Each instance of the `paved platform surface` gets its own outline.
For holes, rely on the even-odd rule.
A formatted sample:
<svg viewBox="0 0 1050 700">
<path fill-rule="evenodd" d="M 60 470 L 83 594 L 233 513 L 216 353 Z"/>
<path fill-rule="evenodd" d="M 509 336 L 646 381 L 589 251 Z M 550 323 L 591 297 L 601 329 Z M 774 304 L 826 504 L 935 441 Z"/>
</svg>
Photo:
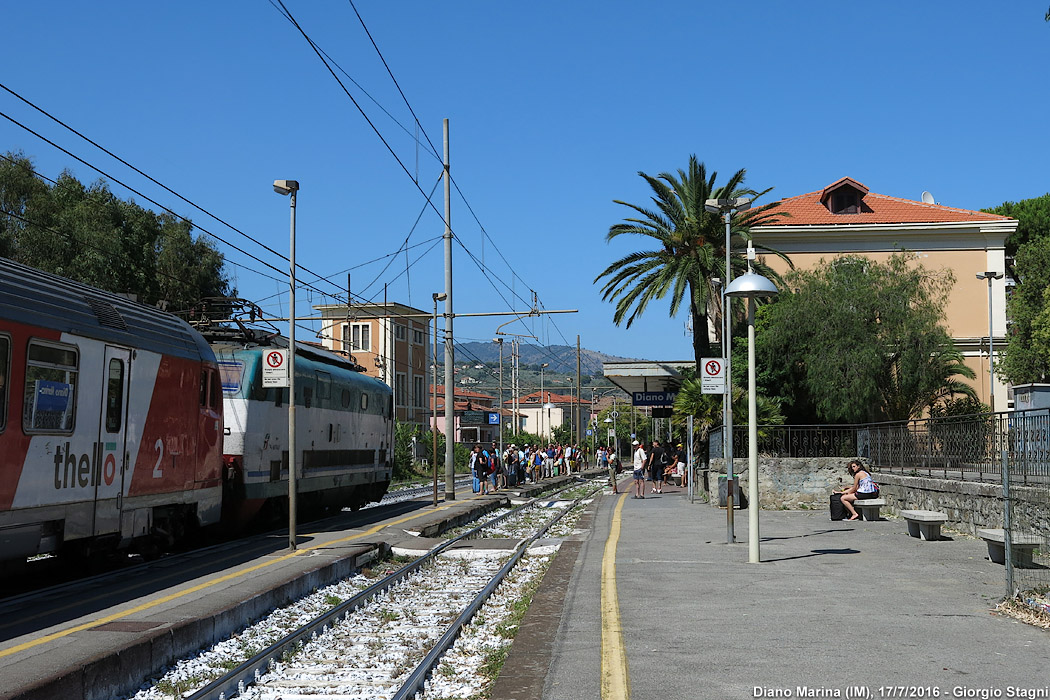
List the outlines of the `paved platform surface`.
<svg viewBox="0 0 1050 700">
<path fill-rule="evenodd" d="M 682 489 L 665 489 L 663 496 L 647 494 L 645 501 L 607 493 L 595 509 L 589 532 L 564 547 L 541 586 L 494 689 L 493 698 L 602 699 L 602 562 L 613 521 L 619 508 L 620 528 L 615 554 L 615 574 L 630 696 L 641 699 L 792 697 L 1050 697 L 1050 633 L 993 613 L 994 604 L 1005 593 L 1004 568 L 989 561 L 983 541 L 946 531 L 947 540 L 928 542 L 909 537 L 905 520 L 831 522 L 826 512 L 761 511 L 761 564 L 748 563 L 747 511 L 736 511 L 736 544 L 727 544 L 726 512 L 699 500 L 692 504 Z"/>
</svg>

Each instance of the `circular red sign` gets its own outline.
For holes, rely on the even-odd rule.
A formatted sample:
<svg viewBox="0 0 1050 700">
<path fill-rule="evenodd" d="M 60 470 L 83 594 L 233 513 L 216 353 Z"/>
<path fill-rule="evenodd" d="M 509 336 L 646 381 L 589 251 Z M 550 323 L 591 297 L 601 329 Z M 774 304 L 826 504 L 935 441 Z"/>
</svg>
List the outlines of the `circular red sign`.
<svg viewBox="0 0 1050 700">
<path fill-rule="evenodd" d="M 717 361 L 710 361 L 705 364 L 705 372 L 710 376 L 718 376 L 721 372 L 721 363 Z"/>
<path fill-rule="evenodd" d="M 276 368 L 280 367 L 283 363 L 284 359 L 282 353 L 276 352 L 272 352 L 266 355 L 267 364 L 272 368 Z"/>
</svg>

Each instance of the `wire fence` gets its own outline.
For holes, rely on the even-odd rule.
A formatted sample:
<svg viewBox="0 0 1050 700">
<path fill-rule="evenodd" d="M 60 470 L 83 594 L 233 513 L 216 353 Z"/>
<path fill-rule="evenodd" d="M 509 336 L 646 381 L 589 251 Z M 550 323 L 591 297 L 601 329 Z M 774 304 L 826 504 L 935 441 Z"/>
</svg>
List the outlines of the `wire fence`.
<svg viewBox="0 0 1050 700">
<path fill-rule="evenodd" d="M 1007 586 L 1020 592 L 1031 604 L 1050 613 L 1050 409 L 1029 410 L 856 425 L 767 425 L 758 427 L 758 452 L 766 458 L 862 458 L 878 472 L 995 485 L 999 524 L 979 527 L 978 535 L 987 530 L 999 530 L 998 536 L 1005 539 L 1004 530 L 1009 530 L 1012 559 L 1006 559 Z M 748 426 L 733 426 L 733 455 L 736 460 L 748 457 Z M 710 432 L 708 456 L 711 460 L 723 458 L 723 430 L 717 427 Z"/>
</svg>

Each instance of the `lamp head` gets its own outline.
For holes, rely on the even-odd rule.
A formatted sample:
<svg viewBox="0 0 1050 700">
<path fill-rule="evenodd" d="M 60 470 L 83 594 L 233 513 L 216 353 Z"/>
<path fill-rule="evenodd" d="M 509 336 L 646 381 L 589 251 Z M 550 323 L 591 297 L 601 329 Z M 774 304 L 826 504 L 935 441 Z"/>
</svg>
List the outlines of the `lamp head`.
<svg viewBox="0 0 1050 700">
<path fill-rule="evenodd" d="M 298 181 L 294 180 L 275 180 L 273 183 L 273 187 L 275 192 L 282 195 L 288 195 L 298 191 L 299 185 Z"/>
<path fill-rule="evenodd" d="M 976 276 L 977 279 L 1000 279 L 1003 277 L 1003 273 L 992 271 L 986 271 L 981 273 L 977 273 Z"/>
<path fill-rule="evenodd" d="M 434 293 L 432 294 L 434 302 L 440 301 L 444 301 L 447 297 L 447 293 Z"/>
<path fill-rule="evenodd" d="M 549 363 L 542 363 L 541 366 L 541 368 L 545 368 L 549 366 Z"/>
</svg>

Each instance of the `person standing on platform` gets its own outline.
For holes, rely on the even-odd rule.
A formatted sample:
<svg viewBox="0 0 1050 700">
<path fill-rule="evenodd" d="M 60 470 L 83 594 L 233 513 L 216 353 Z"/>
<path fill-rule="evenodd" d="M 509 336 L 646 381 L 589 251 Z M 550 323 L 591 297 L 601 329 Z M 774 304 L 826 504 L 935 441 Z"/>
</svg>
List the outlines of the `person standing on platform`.
<svg viewBox="0 0 1050 700">
<path fill-rule="evenodd" d="M 471 455 L 469 465 L 472 475 L 479 485 L 479 491 L 481 495 L 488 495 L 488 461 L 482 452 L 481 445 L 476 443 L 474 446 L 474 450 Z"/>
<path fill-rule="evenodd" d="M 653 484 L 651 493 L 662 494 L 662 485 L 665 466 L 665 459 L 666 453 L 658 441 L 654 440 L 649 455 L 648 465 Z"/>
<path fill-rule="evenodd" d="M 645 479 L 645 472 L 648 456 L 644 448 L 644 444 L 636 440 L 631 443 L 635 449 L 633 459 L 633 474 L 635 489 L 635 494 L 632 498 L 639 498 L 644 499 Z"/>
</svg>

